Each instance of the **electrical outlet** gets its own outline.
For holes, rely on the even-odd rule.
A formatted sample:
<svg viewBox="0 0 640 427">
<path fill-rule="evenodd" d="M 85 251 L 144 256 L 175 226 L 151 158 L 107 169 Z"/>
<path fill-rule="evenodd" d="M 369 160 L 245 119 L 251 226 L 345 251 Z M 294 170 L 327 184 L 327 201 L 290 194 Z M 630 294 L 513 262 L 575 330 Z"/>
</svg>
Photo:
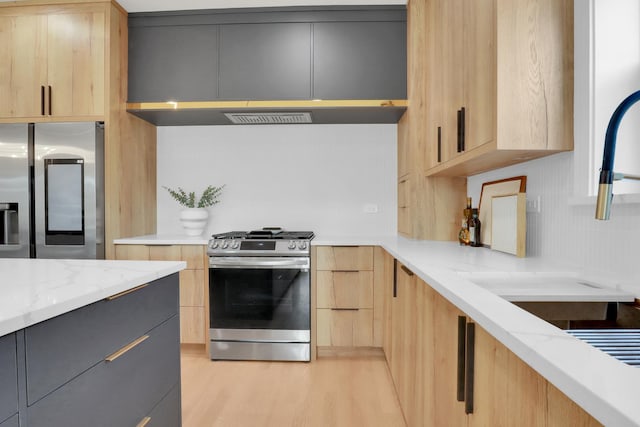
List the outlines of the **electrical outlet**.
<svg viewBox="0 0 640 427">
<path fill-rule="evenodd" d="M 526 209 L 527 213 L 540 213 L 541 211 L 541 197 L 542 196 L 539 195 L 535 196 L 527 197 L 526 204 Z"/>
<path fill-rule="evenodd" d="M 363 208 L 363 212 L 365 213 L 374 214 L 379 212 L 379 208 L 377 204 L 365 204 Z"/>
</svg>

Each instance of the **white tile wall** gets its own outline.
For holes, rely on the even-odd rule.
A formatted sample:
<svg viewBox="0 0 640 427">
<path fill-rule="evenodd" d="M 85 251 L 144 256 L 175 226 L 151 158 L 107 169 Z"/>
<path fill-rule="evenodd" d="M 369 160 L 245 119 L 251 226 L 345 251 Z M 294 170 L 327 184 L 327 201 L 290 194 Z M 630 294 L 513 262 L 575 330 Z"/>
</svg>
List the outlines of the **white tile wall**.
<svg viewBox="0 0 640 427">
<path fill-rule="evenodd" d="M 621 205 L 614 201 L 610 221 L 598 221 L 594 219 L 595 211 L 594 204 L 577 206 L 568 204 L 574 193 L 574 153 L 563 153 L 471 177 L 468 181 L 468 193 L 473 198 L 475 207 L 479 200 L 482 183 L 513 176 L 527 175 L 527 197 L 541 196 L 541 213 L 527 213 L 527 256 L 541 257 L 553 264 L 565 265 L 576 270 L 611 278 L 616 282 L 640 291 L 640 204 Z"/>
</svg>

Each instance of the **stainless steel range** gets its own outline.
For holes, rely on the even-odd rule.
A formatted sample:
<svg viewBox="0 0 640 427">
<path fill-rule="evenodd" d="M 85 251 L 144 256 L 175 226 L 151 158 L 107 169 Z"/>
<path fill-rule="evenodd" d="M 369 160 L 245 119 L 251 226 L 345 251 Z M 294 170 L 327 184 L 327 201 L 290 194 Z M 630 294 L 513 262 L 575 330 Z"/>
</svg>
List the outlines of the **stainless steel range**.
<svg viewBox="0 0 640 427">
<path fill-rule="evenodd" d="M 209 266 L 210 331 L 210 355 L 212 360 L 265 360 L 310 361 L 310 241 L 315 236 L 313 232 L 289 232 L 276 227 L 248 232 L 235 232 L 213 235 L 208 244 Z"/>
</svg>

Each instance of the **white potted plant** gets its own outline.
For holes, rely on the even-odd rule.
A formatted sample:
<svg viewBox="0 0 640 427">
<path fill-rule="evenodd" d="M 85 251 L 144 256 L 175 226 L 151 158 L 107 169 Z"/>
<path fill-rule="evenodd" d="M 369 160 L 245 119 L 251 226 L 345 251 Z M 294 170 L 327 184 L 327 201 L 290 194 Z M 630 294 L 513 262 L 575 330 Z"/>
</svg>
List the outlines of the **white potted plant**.
<svg viewBox="0 0 640 427">
<path fill-rule="evenodd" d="M 163 186 L 176 201 L 185 208 L 180 212 L 180 220 L 186 234 L 190 236 L 198 236 L 202 234 L 207 224 L 209 213 L 207 208 L 219 203 L 219 197 L 225 185 L 218 187 L 209 185 L 203 192 L 200 198 L 196 200 L 195 192 L 185 192 L 180 186 L 176 190 Z"/>
</svg>

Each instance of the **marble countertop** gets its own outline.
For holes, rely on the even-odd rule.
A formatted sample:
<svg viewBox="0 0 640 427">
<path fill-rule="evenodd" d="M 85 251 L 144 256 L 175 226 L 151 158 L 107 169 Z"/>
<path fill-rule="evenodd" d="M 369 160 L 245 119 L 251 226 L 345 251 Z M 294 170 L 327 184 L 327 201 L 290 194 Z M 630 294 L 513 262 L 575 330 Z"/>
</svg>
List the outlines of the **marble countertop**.
<svg viewBox="0 0 640 427">
<path fill-rule="evenodd" d="M 179 271 L 187 267 L 185 262 L 161 261 L 128 261 L 82 260 L 16 259 L 0 259 L 0 336 L 2 336 L 95 302 L 107 297 Z"/>
<path fill-rule="evenodd" d="M 161 234 L 159 235 L 155 234 L 153 235 L 146 235 L 127 238 L 121 238 L 113 240 L 114 244 L 120 244 L 133 245 L 137 244 L 146 245 L 205 245 L 208 243 L 209 237 L 205 235 L 203 236 L 189 236 L 177 234 Z"/>
</svg>

